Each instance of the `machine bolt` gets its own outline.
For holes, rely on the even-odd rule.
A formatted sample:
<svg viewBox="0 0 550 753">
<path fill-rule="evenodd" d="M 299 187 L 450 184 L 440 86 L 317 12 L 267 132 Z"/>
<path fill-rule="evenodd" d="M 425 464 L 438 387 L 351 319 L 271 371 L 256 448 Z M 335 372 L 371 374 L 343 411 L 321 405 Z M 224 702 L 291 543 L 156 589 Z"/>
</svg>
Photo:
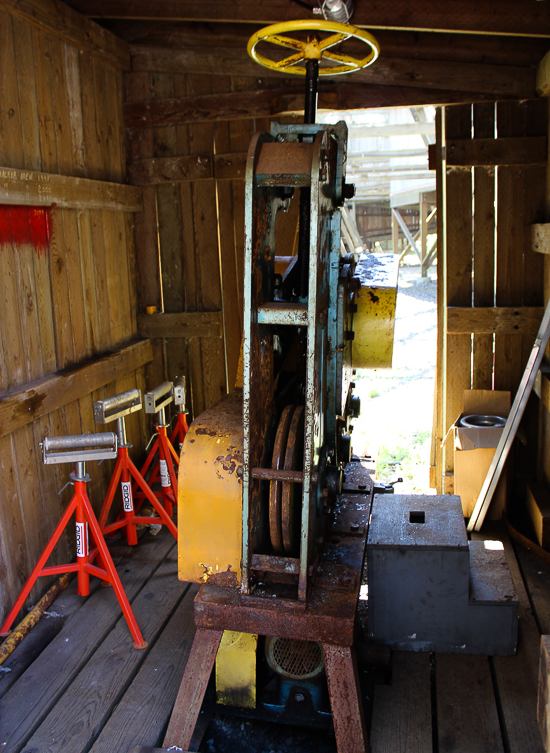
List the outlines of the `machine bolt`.
<svg viewBox="0 0 550 753">
<path fill-rule="evenodd" d="M 242 478 L 244 474 L 244 470 L 243 466 L 238 466 L 236 472 L 237 476 L 240 478 Z"/>
<path fill-rule="evenodd" d="M 353 531 L 357 531 L 359 528 L 359 523 L 355 521 L 350 524 L 350 529 Z"/>
<path fill-rule="evenodd" d="M 303 693 L 296 693 L 295 696 L 295 701 L 299 703 L 301 703 L 305 701 L 305 697 Z"/>
</svg>

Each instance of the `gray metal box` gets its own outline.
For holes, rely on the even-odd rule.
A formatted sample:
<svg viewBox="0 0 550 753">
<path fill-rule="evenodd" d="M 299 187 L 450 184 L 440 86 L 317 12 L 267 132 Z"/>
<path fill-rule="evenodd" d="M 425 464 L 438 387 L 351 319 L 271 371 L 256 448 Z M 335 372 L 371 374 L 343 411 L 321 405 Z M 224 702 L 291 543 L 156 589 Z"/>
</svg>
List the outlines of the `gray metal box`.
<svg viewBox="0 0 550 753">
<path fill-rule="evenodd" d="M 502 589 L 511 596 L 515 595 L 509 572 L 502 567 L 503 552 L 496 558 L 471 563 L 469 544 L 465 528 L 460 498 L 456 496 L 375 495 L 367 546 L 368 568 L 368 613 L 369 633 L 373 640 L 404 650 L 499 654 L 514 653 L 517 634 L 517 602 L 506 599 L 489 584 L 495 581 L 493 570 L 500 572 Z M 475 586 L 470 600 L 470 579 Z"/>
</svg>

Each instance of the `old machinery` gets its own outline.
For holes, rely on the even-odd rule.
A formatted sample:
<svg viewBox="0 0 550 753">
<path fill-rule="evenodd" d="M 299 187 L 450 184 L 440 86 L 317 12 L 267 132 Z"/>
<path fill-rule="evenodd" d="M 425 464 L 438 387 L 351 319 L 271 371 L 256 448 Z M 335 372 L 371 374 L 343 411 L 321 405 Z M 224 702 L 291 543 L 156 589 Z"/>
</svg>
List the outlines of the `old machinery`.
<svg viewBox="0 0 550 753">
<path fill-rule="evenodd" d="M 281 678 L 279 701 L 282 705 L 296 682 L 314 700 L 325 671 L 339 750 L 365 750 L 367 743 L 352 643 L 372 490 L 368 472 L 361 462 L 350 462 L 350 421 L 360 411 L 351 386 L 354 299 L 362 286 L 355 274 L 358 255 L 342 253 L 339 209 L 354 190 L 345 183 L 347 128 L 344 122 L 325 126 L 315 124 L 317 75 L 344 73 L 375 61 L 379 46 L 370 34 L 341 24 L 316 21 L 270 26 L 250 38 L 249 53 L 265 66 L 306 76 L 305 124 L 272 126 L 271 132 L 255 134 L 247 158 L 245 218 L 244 325 L 241 380 L 236 390 L 194 420 L 186 436 L 179 467 L 179 578 L 204 583 L 195 600 L 196 636 L 165 742 L 187 748 L 214 660 L 221 642 L 217 688 L 222 701 L 247 706 L 256 704 L 255 671 L 256 636 L 264 636 L 269 665 Z M 369 46 L 367 57 L 354 59 L 333 48 L 352 36 Z M 273 63 L 255 49 L 263 42 L 290 49 L 293 55 Z M 283 231 L 285 215 L 299 218 L 297 248 Z M 301 654 L 311 663 L 304 676 L 296 669 Z M 323 38 L 298 36 L 305 30 L 329 34 Z M 242 663 L 235 659 L 235 651 L 242 651 Z M 241 642 L 240 633 L 253 637 Z M 341 495 L 346 467 L 345 494 Z"/>
</svg>

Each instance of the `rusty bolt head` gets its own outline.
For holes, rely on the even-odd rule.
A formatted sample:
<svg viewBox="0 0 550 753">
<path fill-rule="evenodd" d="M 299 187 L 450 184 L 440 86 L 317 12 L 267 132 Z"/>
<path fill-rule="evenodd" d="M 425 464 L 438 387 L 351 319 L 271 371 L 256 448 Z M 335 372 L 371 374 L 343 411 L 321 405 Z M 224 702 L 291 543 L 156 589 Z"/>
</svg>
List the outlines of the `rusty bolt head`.
<svg viewBox="0 0 550 753">
<path fill-rule="evenodd" d="M 357 531 L 359 528 L 359 523 L 355 521 L 350 524 L 350 529 L 353 531 Z"/>
<path fill-rule="evenodd" d="M 296 693 L 294 697 L 296 702 L 301 703 L 305 701 L 305 697 L 303 693 Z"/>
<path fill-rule="evenodd" d="M 241 478 L 242 478 L 244 474 L 244 470 L 243 466 L 238 466 L 236 472 L 238 477 Z"/>
</svg>

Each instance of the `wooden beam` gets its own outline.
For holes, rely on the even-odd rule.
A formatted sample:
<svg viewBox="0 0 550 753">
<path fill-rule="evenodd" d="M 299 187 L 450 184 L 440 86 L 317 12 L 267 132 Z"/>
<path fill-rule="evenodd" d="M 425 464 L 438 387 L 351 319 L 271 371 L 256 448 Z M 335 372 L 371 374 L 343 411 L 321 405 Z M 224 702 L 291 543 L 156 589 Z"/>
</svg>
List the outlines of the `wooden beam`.
<svg viewBox="0 0 550 753">
<path fill-rule="evenodd" d="M 531 98 L 535 96 L 535 69 L 505 65 L 490 65 L 482 63 L 466 63 L 451 61 L 415 60 L 412 73 L 411 62 L 406 56 L 392 58 L 381 56 L 373 66 L 337 78 L 340 82 L 403 86 L 414 85 L 418 87 L 483 93 L 506 98 Z M 257 77 L 262 69 L 249 57 L 244 46 L 240 49 L 215 47 L 175 49 L 171 48 L 156 48 L 135 45 L 131 47 L 133 71 L 144 71 Z M 281 78 L 288 78 L 288 74 L 280 74 Z M 270 76 L 278 75 L 270 71 Z"/>
<path fill-rule="evenodd" d="M 438 0 L 425 0 L 421 3 L 411 4 L 409 0 L 395 0 L 391 4 L 379 2 L 358 5 L 352 18 L 353 24 L 371 29 L 399 29 L 480 33 L 519 36 L 550 37 L 550 17 L 544 3 L 536 3 L 529 0 L 500 0 L 496 13 L 493 0 L 456 0 L 451 4 L 443 3 Z M 229 22 L 267 24 L 304 18 L 305 10 L 290 0 L 273 0 L 269 3 L 259 3 L 255 0 L 204 0 L 198 3 L 193 0 L 157 0 L 153 3 L 148 0 L 69 0 L 70 5 L 84 15 L 97 18 L 143 19 L 147 18 L 184 21 Z"/>
<path fill-rule="evenodd" d="M 142 208 L 142 194 L 139 188 L 122 184 L 54 174 L 0 167 L 0 204 L 56 206 L 62 208 L 93 209 L 109 209 L 130 212 L 139 212 Z"/>
<path fill-rule="evenodd" d="M 125 128 L 137 128 L 172 125 L 191 122 L 227 120 L 268 116 L 284 112 L 298 111 L 303 109 L 303 87 L 297 86 L 292 87 L 236 92 L 224 94 L 206 95 L 176 99 L 155 100 L 139 103 L 128 103 L 123 106 Z"/>
<path fill-rule="evenodd" d="M 115 67 L 124 70 L 130 70 L 130 54 L 128 44 L 100 26 L 84 17 L 83 13 L 77 12 L 59 0 L 0 0 L 0 6 L 29 23 L 50 33 L 81 50 L 85 50 L 103 59 Z"/>
<path fill-rule="evenodd" d="M 130 183 L 141 186 L 190 181 L 205 180 L 233 180 L 245 178 L 247 152 L 232 154 L 217 154 L 190 155 L 175 157 L 144 159 L 128 164 L 128 175 Z"/>
<path fill-rule="evenodd" d="M 448 61 L 517 66 L 536 67 L 548 50 L 548 42 L 543 38 L 516 37 L 512 45 L 508 37 L 477 34 L 462 34 L 419 32 L 385 29 L 377 29 L 375 33 L 384 57 L 391 58 L 403 57 L 404 49 L 413 69 L 416 60 Z M 258 25 L 243 23 L 227 23 L 173 22 L 162 20 L 113 20 L 101 22 L 111 31 L 129 44 L 152 47 L 177 49 L 214 47 L 245 49 L 250 36 L 258 30 Z M 266 78 L 258 67 L 257 76 L 265 82 Z"/>
<path fill-rule="evenodd" d="M 547 137 L 510 137 L 508 138 L 484 138 L 453 140 L 446 142 L 445 157 L 448 166 L 479 166 L 547 164 Z"/>
<path fill-rule="evenodd" d="M 303 87 L 296 85 L 227 93 L 127 103 L 123 106 L 125 127 L 136 130 L 135 139 L 141 138 L 139 129 L 151 127 L 208 121 L 221 121 L 267 117 L 303 111 Z M 489 94 L 411 87 L 334 83 L 321 83 L 319 88 L 318 109 L 323 110 L 364 109 L 371 107 L 384 107 L 455 103 L 460 101 L 469 102 L 494 98 Z"/>
<path fill-rule="evenodd" d="M 537 223 L 531 225 L 531 248 L 538 253 L 550 254 L 550 223 Z"/>
<path fill-rule="evenodd" d="M 141 340 L 115 352 L 108 353 L 84 364 L 79 364 L 55 373 L 0 395 L 0 437 L 7 435 L 39 418 L 72 402 L 115 380 L 128 375 L 152 359 L 152 348 L 149 340 Z"/>
<path fill-rule="evenodd" d="M 548 52 L 539 64 L 537 69 L 536 80 L 536 90 L 538 95 L 547 97 L 550 96 L 550 52 Z"/>
<path fill-rule="evenodd" d="M 514 334 L 537 334 L 544 312 L 544 307 L 481 307 L 477 308 L 457 307 L 447 307 L 447 332 L 454 334 L 491 333 Z"/>
<path fill-rule="evenodd" d="M 152 338 L 190 338 L 201 337 L 222 338 L 222 311 L 214 312 L 201 312 L 165 313 L 149 315 L 145 314 L 138 316 L 138 330 L 141 336 Z"/>
</svg>

